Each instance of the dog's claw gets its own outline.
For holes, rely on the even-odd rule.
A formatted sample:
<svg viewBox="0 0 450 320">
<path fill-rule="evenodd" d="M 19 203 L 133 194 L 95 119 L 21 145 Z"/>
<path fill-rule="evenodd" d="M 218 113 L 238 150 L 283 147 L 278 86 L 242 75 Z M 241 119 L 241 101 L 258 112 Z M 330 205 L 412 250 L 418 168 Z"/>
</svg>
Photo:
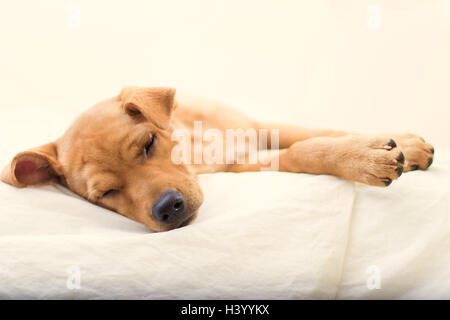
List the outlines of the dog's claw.
<svg viewBox="0 0 450 320">
<path fill-rule="evenodd" d="M 403 167 L 398 167 L 396 170 L 398 177 L 400 177 L 402 175 L 403 171 Z"/>
<path fill-rule="evenodd" d="M 403 152 L 400 152 L 399 156 L 395 159 L 399 162 L 399 163 L 404 164 L 405 160 L 405 158 Z"/>
</svg>

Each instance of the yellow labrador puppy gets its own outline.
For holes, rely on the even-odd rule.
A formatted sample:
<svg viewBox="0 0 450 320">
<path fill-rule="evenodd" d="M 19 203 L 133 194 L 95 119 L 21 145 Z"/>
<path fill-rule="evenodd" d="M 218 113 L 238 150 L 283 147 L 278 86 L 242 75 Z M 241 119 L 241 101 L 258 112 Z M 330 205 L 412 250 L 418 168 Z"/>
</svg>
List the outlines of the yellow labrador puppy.
<svg viewBox="0 0 450 320">
<path fill-rule="evenodd" d="M 295 126 L 257 122 L 232 109 L 212 103 L 198 100 L 175 99 L 175 90 L 168 88 L 125 87 L 120 94 L 95 105 L 80 115 L 62 136 L 53 142 L 17 154 L 2 172 L 2 181 L 17 187 L 42 185 L 53 181 L 61 184 L 95 204 L 108 208 L 143 224 L 153 231 L 164 231 L 184 226 L 193 221 L 203 200 L 203 194 L 196 180 L 196 173 L 227 171 L 238 172 L 268 169 L 299 173 L 328 174 L 375 186 L 387 186 L 404 172 L 419 169 L 426 170 L 433 161 L 434 148 L 420 137 L 413 134 L 385 134 L 370 136 L 330 130 L 305 129 Z M 220 141 L 220 136 L 236 138 L 229 131 L 245 133 L 245 141 L 249 141 L 243 148 L 228 141 Z M 229 154 L 240 157 L 240 161 L 230 158 Z M 198 136 L 199 129 L 209 135 Z M 220 155 L 223 151 L 227 155 L 226 159 Z"/>
</svg>

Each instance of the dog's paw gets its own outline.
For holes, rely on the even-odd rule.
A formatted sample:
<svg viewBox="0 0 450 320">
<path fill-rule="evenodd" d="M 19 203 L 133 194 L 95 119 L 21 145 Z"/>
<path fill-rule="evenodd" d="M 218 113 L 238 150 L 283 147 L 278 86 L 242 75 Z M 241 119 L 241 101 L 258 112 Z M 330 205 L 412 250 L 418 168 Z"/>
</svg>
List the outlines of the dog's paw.
<svg viewBox="0 0 450 320">
<path fill-rule="evenodd" d="M 391 135 L 396 142 L 398 146 L 403 153 L 405 158 L 404 172 L 412 171 L 420 169 L 421 170 L 425 170 L 429 168 L 433 162 L 434 158 L 434 147 L 430 144 L 425 141 L 422 137 L 413 134 L 408 133 L 404 134 L 395 134 Z"/>
<path fill-rule="evenodd" d="M 358 135 L 349 137 L 345 143 L 345 153 L 341 159 L 345 161 L 339 171 L 339 175 L 347 179 L 364 183 L 369 185 L 385 187 L 390 185 L 392 181 L 398 179 L 402 174 L 405 161 L 405 157 L 401 150 L 399 149 L 395 140 L 391 138 L 380 137 L 376 136 L 366 136 Z"/>
</svg>

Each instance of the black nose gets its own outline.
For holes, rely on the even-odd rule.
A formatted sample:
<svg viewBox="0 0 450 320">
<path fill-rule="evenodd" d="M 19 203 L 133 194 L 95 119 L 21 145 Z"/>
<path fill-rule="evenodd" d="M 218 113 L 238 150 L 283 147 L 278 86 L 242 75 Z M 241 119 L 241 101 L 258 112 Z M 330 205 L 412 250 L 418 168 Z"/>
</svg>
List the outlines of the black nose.
<svg viewBox="0 0 450 320">
<path fill-rule="evenodd" d="M 158 221 L 166 223 L 173 223 L 179 221 L 184 217 L 185 207 L 185 203 L 184 198 L 182 194 L 176 191 L 171 191 L 162 195 L 155 203 L 152 208 L 152 213 L 155 219 Z"/>
</svg>

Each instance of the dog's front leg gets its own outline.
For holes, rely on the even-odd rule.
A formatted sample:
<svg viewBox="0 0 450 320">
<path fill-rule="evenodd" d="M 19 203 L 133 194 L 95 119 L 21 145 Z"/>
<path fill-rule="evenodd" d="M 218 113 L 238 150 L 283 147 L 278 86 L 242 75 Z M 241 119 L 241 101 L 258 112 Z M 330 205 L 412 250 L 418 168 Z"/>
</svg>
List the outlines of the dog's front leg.
<svg viewBox="0 0 450 320">
<path fill-rule="evenodd" d="M 229 166 L 227 171 L 236 172 L 266 170 L 270 168 L 281 171 L 301 173 L 320 174 L 331 174 L 349 180 L 376 186 L 387 186 L 402 174 L 405 160 L 404 155 L 392 139 L 381 136 L 355 135 L 339 137 L 317 137 L 294 143 L 288 148 L 280 150 L 274 150 L 265 156 L 272 157 L 256 164 L 233 164 Z M 275 163 L 278 165 L 270 167 L 267 163 Z"/>
<path fill-rule="evenodd" d="M 295 143 L 280 154 L 280 171 L 312 173 L 313 174 L 331 174 L 349 180 L 376 186 L 387 186 L 401 175 L 403 171 L 403 165 L 405 160 L 404 155 L 396 145 L 394 140 L 382 136 L 348 135 L 343 137 L 332 138 L 326 137 L 314 138 Z"/>
</svg>

